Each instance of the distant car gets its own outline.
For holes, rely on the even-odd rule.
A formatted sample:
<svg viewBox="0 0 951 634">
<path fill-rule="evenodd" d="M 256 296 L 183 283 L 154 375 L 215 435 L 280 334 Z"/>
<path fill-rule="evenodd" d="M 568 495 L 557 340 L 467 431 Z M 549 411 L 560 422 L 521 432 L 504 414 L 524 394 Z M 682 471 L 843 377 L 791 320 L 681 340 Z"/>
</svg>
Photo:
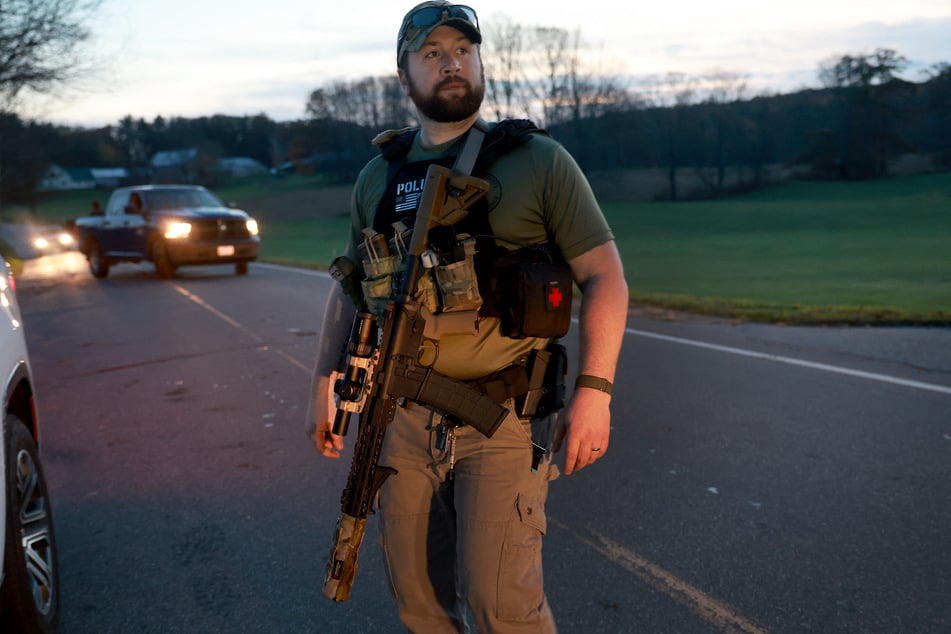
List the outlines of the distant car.
<svg viewBox="0 0 951 634">
<path fill-rule="evenodd" d="M 24 336 L 22 320 L 15 292 L 15 281 L 6 262 L 2 261 L 0 276 L 0 373 L 3 378 L 3 420 L 0 438 L 0 469 L 3 475 L 0 491 L 0 506 L 3 510 L 0 531 L 3 547 L 0 551 L 0 632 L 54 632 L 58 626 L 60 607 L 57 551 L 50 500 L 38 447 L 39 429 L 32 375 Z"/>
<path fill-rule="evenodd" d="M 188 185 L 145 185 L 119 188 L 112 193 L 104 212 L 96 208 L 91 215 L 75 219 L 78 249 L 87 256 L 92 274 L 100 278 L 106 277 L 113 263 L 125 261 L 133 262 L 152 261 L 159 278 L 170 279 L 178 266 L 233 263 L 238 276 L 247 274 L 249 263 L 258 257 L 260 244 L 258 223 L 245 212 L 228 207 L 211 192 L 203 187 Z"/>
<path fill-rule="evenodd" d="M 54 226 L 42 226 L 33 228 L 31 239 L 31 247 L 37 255 L 44 255 L 73 250 L 76 246 L 75 238 L 72 232 L 62 227 Z"/>
</svg>

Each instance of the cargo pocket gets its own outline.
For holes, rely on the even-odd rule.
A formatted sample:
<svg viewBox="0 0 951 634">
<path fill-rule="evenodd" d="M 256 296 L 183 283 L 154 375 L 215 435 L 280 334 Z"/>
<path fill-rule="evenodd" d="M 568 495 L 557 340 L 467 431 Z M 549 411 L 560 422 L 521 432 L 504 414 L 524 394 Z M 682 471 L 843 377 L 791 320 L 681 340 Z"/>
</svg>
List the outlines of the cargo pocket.
<svg viewBox="0 0 951 634">
<path fill-rule="evenodd" d="M 543 583 L 542 556 L 542 538 L 547 530 L 545 503 L 549 482 L 557 477 L 559 472 L 556 466 L 550 464 L 545 472 L 545 479 L 535 492 L 519 494 L 516 503 L 518 521 L 507 537 L 502 549 L 498 591 L 498 616 L 500 620 L 516 622 L 528 621 L 536 618 L 545 601 Z"/>
</svg>

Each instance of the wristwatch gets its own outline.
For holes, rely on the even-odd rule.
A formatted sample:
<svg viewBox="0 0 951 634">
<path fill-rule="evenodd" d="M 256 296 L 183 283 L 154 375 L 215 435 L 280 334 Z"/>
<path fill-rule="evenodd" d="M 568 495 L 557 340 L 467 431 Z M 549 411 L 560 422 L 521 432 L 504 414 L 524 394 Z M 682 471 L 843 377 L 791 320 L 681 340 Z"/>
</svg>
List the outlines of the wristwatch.
<svg viewBox="0 0 951 634">
<path fill-rule="evenodd" d="M 591 375 L 582 374 L 577 377 L 575 384 L 575 388 L 584 387 L 595 389 L 601 391 L 610 395 L 612 392 L 612 383 L 604 378 Z"/>
</svg>

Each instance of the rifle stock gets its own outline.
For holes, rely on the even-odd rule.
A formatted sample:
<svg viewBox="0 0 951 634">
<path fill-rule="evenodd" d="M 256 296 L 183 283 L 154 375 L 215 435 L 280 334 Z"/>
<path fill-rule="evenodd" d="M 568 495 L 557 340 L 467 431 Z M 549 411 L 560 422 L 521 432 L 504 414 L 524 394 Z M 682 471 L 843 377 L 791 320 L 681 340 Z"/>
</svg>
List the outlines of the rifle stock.
<svg viewBox="0 0 951 634">
<path fill-rule="evenodd" d="M 426 405 L 471 425 L 487 436 L 491 436 L 505 417 L 507 410 L 479 391 L 433 371 L 430 366 L 434 361 L 426 358 L 427 336 L 439 331 L 438 327 L 426 327 L 427 310 L 413 298 L 422 269 L 421 257 L 428 247 L 428 232 L 437 225 L 453 225 L 465 216 L 470 206 L 485 195 L 489 187 L 486 181 L 459 173 L 438 165 L 430 165 L 405 262 L 401 289 L 387 307 L 378 344 L 368 340 L 377 336 L 375 317 L 366 313 L 357 313 L 348 348 L 347 373 L 335 388 L 338 398 L 338 414 L 334 426 L 335 433 L 345 434 L 350 413 L 359 413 L 360 423 L 347 483 L 342 495 L 341 508 L 322 592 L 328 598 L 339 602 L 348 600 L 358 566 L 357 562 L 368 515 L 373 513 L 373 500 L 386 478 L 396 473 L 394 469 L 379 465 L 386 428 L 393 419 L 398 403 L 407 400 Z"/>
</svg>

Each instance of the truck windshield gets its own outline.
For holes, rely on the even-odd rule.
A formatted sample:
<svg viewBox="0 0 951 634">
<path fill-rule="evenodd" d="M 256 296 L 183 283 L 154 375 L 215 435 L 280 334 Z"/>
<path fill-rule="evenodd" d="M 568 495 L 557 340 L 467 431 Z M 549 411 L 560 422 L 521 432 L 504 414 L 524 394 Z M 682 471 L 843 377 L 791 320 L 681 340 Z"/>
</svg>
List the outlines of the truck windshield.
<svg viewBox="0 0 951 634">
<path fill-rule="evenodd" d="M 170 189 L 166 190 L 155 190 L 148 193 L 148 207 L 153 210 L 170 210 L 186 208 L 213 207 L 223 207 L 222 202 L 209 191 L 201 189 Z"/>
</svg>

